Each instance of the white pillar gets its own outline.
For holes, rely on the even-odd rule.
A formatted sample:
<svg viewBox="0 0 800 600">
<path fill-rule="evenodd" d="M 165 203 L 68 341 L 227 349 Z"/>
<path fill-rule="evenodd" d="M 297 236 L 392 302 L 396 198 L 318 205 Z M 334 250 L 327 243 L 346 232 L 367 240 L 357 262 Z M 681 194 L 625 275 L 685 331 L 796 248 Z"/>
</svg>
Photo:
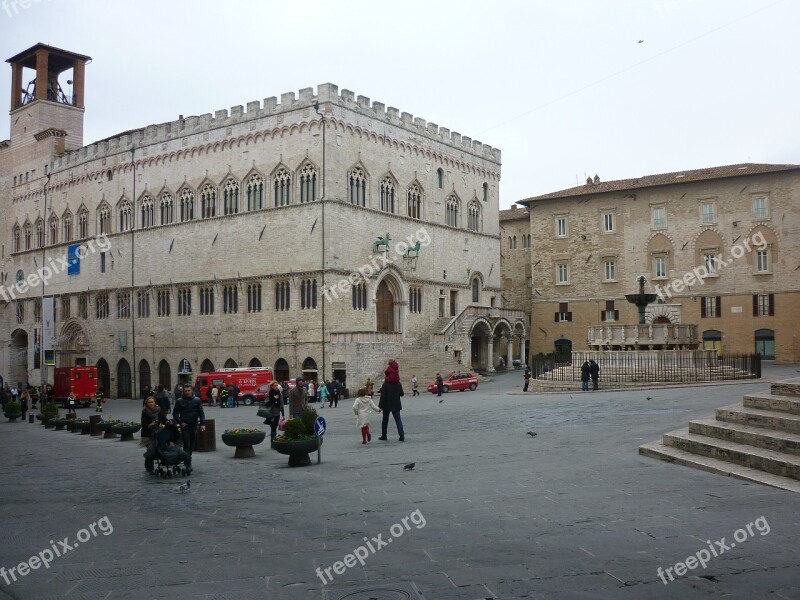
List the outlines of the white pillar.
<svg viewBox="0 0 800 600">
<path fill-rule="evenodd" d="M 509 369 L 513 368 L 513 338 L 510 334 L 507 340 L 507 351 L 506 364 L 506 368 Z"/>
<path fill-rule="evenodd" d="M 527 357 L 525 351 L 525 340 L 524 336 L 520 335 L 519 338 L 519 342 L 520 346 L 519 351 L 519 358 L 521 366 L 527 365 Z"/>
<path fill-rule="evenodd" d="M 492 334 L 488 338 L 488 359 L 487 372 L 496 372 L 493 364 L 494 344 Z"/>
</svg>

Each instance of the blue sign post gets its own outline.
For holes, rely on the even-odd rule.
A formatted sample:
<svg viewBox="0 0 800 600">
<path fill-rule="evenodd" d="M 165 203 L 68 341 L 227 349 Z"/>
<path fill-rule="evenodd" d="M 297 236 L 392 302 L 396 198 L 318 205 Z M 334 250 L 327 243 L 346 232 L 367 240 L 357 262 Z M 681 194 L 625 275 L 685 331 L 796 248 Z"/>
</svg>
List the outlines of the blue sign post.
<svg viewBox="0 0 800 600">
<path fill-rule="evenodd" d="M 318 455 L 318 464 L 322 463 L 321 462 L 321 448 L 323 440 L 323 437 L 326 431 L 326 420 L 322 417 L 317 417 L 317 418 L 314 424 L 315 438 L 317 439 Z"/>
</svg>

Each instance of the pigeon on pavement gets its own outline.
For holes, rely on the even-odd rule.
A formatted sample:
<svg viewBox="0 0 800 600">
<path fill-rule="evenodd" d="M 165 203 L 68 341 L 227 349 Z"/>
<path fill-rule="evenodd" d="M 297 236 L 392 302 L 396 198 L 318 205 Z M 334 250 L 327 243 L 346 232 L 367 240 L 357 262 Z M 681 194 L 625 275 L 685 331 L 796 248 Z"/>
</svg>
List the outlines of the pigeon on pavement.
<svg viewBox="0 0 800 600">
<path fill-rule="evenodd" d="M 403 468 L 405 470 L 413 470 L 415 466 L 415 463 L 408 463 L 410 464 L 406 464 Z"/>
<path fill-rule="evenodd" d="M 191 484 L 190 480 L 187 480 L 185 484 L 179 486 L 174 490 L 183 493 L 188 492 L 191 486 Z"/>
<path fill-rule="evenodd" d="M 534 437 L 538 435 L 536 432 L 528 431 L 527 434 L 528 435 L 532 437 Z"/>
</svg>

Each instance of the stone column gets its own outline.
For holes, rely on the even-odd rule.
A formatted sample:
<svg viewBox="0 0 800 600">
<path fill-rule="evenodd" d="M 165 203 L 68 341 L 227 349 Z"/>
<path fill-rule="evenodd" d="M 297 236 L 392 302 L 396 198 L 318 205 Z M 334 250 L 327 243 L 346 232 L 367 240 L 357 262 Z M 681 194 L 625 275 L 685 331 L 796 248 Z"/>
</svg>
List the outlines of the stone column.
<svg viewBox="0 0 800 600">
<path fill-rule="evenodd" d="M 492 334 L 488 338 L 488 351 L 487 372 L 495 372 L 495 369 L 493 363 L 494 343 L 494 339 Z"/>
<path fill-rule="evenodd" d="M 507 339 L 507 349 L 506 368 L 509 369 L 513 368 L 513 336 L 509 335 Z"/>
<path fill-rule="evenodd" d="M 49 52 L 44 49 L 40 49 L 35 52 L 36 60 L 36 73 L 35 96 L 35 100 L 47 100 L 48 71 L 49 59 Z"/>
<path fill-rule="evenodd" d="M 527 365 L 527 357 L 525 351 L 525 337 L 521 335 L 519 337 L 520 348 L 519 351 L 519 358 L 521 366 Z"/>
</svg>

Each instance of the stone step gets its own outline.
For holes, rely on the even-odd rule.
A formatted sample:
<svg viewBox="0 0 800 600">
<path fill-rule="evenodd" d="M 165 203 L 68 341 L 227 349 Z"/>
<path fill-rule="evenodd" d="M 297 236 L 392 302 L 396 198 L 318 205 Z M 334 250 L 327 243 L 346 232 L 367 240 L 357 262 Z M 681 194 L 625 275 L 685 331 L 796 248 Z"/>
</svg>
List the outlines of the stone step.
<svg viewBox="0 0 800 600">
<path fill-rule="evenodd" d="M 753 393 L 751 394 L 746 394 L 743 399 L 743 403 L 744 407 L 775 411 L 780 411 L 800 415 L 800 397 L 795 397 L 763 393 Z"/>
<path fill-rule="evenodd" d="M 800 457 L 729 441 L 690 433 L 687 427 L 679 430 L 664 434 L 663 441 L 664 445 L 680 449 L 691 453 L 732 463 L 741 466 L 760 470 L 778 476 L 800 480 Z"/>
<path fill-rule="evenodd" d="M 800 435 L 789 433 L 764 429 L 736 423 L 724 422 L 709 418 L 692 420 L 689 424 L 689 433 L 706 436 L 761 448 L 777 452 L 782 452 L 794 455 L 800 456 Z"/>
<path fill-rule="evenodd" d="M 773 395 L 784 396 L 800 397 L 800 378 L 794 378 L 770 384 L 771 386 L 771 392 Z"/>
<path fill-rule="evenodd" d="M 741 466 L 717 459 L 698 455 L 673 447 L 667 446 L 660 441 L 645 444 L 639 447 L 639 454 L 668 462 L 698 469 L 708 472 L 727 476 L 746 481 L 763 484 L 793 492 L 800 493 L 800 482 L 789 478 L 781 477 L 752 468 Z"/>
<path fill-rule="evenodd" d="M 738 404 L 716 409 L 716 420 L 728 422 L 797 434 L 800 434 L 800 415 L 795 415 L 786 412 L 766 410 L 742 406 Z"/>
</svg>

